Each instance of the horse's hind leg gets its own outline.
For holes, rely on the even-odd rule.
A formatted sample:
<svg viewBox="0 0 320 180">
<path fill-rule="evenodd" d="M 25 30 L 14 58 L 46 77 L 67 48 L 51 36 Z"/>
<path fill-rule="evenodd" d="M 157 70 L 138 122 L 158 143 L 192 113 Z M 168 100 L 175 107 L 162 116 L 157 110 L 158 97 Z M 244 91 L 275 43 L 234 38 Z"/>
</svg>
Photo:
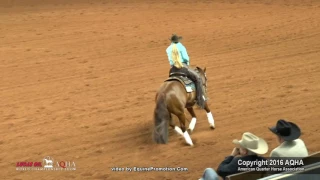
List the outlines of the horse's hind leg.
<svg viewBox="0 0 320 180">
<path fill-rule="evenodd" d="M 186 132 L 186 128 L 185 124 L 186 118 L 184 113 L 182 110 L 182 112 L 177 115 L 177 116 L 179 119 L 181 127 L 183 133 L 183 137 L 185 138 L 187 144 L 191 145 L 192 147 L 193 145 L 193 143 L 188 132 L 187 130 Z"/>
<path fill-rule="evenodd" d="M 176 132 L 182 136 L 183 136 L 183 133 L 180 127 L 176 126 L 173 121 L 172 116 L 170 113 L 170 117 L 169 124 Z"/>
<path fill-rule="evenodd" d="M 188 130 L 190 130 L 190 132 L 191 134 L 194 129 L 196 124 L 196 119 L 197 121 L 196 117 L 193 107 L 188 107 L 187 109 L 190 114 L 192 117 L 191 122 L 190 122 Z"/>
<path fill-rule="evenodd" d="M 213 116 L 208 106 L 207 101 L 205 104 L 205 108 L 204 108 L 207 113 L 207 116 L 209 124 L 211 129 L 215 129 L 215 125 Z"/>
</svg>

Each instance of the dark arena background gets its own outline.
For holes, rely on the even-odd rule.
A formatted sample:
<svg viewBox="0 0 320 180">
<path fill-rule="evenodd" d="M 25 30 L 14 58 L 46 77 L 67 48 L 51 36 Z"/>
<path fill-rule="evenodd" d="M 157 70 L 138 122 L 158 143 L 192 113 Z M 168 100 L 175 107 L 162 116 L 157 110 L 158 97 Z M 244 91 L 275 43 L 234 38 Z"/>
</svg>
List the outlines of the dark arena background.
<svg viewBox="0 0 320 180">
<path fill-rule="evenodd" d="M 178 1 L 116 0 L 112 1 L 104 0 L 0 0 L 0 118 L 0 159 L 1 179 L 23 180 L 30 179 L 153 179 L 199 179 L 205 168 L 210 167 L 216 169 L 220 162 L 231 153 L 234 146 L 231 141 L 236 138 L 240 139 L 244 132 L 251 132 L 265 139 L 270 146 L 266 158 L 277 145 L 275 136 L 267 128 L 275 125 L 278 119 L 283 118 L 298 124 L 302 131 L 302 138 L 305 142 L 310 154 L 320 150 L 319 136 L 320 128 L 320 1 L 314 0 L 204 0 L 198 1 L 184 0 Z M 155 145 L 152 140 L 154 101 L 157 90 L 168 76 L 169 64 L 165 50 L 170 43 L 168 39 L 173 32 L 181 35 L 190 57 L 191 64 L 207 68 L 209 105 L 215 119 L 216 129 L 210 130 L 205 112 L 196 108 L 196 113 L 198 117 L 195 129 L 191 136 L 195 143 L 194 147 L 186 146 L 183 140 L 170 128 L 169 143 L 165 145 Z M 76 171 L 16 171 L 17 162 L 42 162 L 46 156 L 53 157 L 54 167 L 59 160 L 74 162 Z M 110 169 L 114 167 L 151 167 L 177 167 L 188 168 L 188 171 L 163 172 L 115 172 Z M 191 115 L 186 113 L 189 121 Z"/>
</svg>

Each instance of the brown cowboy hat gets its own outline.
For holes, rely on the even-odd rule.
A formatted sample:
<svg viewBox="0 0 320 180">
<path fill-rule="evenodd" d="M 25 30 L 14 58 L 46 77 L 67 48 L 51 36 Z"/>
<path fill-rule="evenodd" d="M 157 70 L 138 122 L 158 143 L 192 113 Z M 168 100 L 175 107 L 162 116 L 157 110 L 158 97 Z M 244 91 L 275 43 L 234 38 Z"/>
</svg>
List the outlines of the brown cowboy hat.
<svg viewBox="0 0 320 180">
<path fill-rule="evenodd" d="M 250 151 L 260 155 L 264 154 L 268 152 L 268 146 L 267 142 L 263 139 L 249 132 L 245 132 L 243 135 L 241 140 L 234 139 L 233 142 L 233 143 L 246 149 Z"/>
<path fill-rule="evenodd" d="M 182 38 L 182 36 L 179 36 L 175 34 L 172 34 L 171 38 L 169 39 L 170 41 L 175 43 L 179 42 Z"/>
<path fill-rule="evenodd" d="M 279 121 L 278 119 L 276 126 L 270 128 L 269 127 L 270 131 L 284 139 L 286 141 L 291 141 L 299 138 L 301 134 L 301 131 L 299 127 L 294 123 L 281 119 Z"/>
</svg>

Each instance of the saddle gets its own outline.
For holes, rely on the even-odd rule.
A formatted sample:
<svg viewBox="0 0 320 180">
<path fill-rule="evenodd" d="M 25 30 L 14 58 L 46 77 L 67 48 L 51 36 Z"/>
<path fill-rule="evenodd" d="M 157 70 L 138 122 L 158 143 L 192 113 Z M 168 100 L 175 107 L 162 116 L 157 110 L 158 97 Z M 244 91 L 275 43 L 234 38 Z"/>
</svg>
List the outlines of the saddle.
<svg viewBox="0 0 320 180">
<path fill-rule="evenodd" d="M 170 73 L 169 77 L 177 77 L 175 76 L 180 77 L 186 77 L 187 75 L 185 73 L 181 72 L 172 72 L 174 73 Z"/>
<path fill-rule="evenodd" d="M 191 92 L 195 91 L 195 83 L 186 76 L 187 75 L 181 72 L 172 72 L 174 73 L 170 73 L 169 78 L 165 80 L 165 82 L 168 81 L 178 81 L 185 86 L 187 92 Z"/>
</svg>

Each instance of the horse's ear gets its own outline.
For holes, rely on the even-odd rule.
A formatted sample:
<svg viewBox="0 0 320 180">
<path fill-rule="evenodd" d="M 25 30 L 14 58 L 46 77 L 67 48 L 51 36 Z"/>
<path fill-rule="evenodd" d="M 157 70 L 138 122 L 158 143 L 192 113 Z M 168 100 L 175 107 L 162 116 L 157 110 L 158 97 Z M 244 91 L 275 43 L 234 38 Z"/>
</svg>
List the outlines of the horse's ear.
<svg viewBox="0 0 320 180">
<path fill-rule="evenodd" d="M 206 72 L 206 66 L 203 71 L 204 71 L 205 74 Z"/>
</svg>

